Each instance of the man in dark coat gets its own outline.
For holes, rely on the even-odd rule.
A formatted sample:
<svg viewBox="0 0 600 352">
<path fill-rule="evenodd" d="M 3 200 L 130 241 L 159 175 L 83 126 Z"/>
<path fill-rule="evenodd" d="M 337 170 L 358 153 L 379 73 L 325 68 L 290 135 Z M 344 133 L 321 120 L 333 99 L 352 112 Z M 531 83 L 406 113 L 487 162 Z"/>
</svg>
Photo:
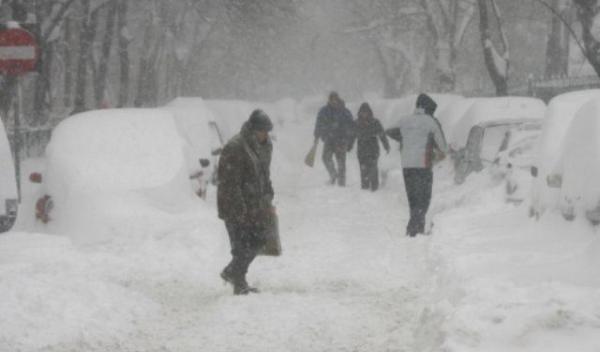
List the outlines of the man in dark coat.
<svg viewBox="0 0 600 352">
<path fill-rule="evenodd" d="M 375 118 L 369 104 L 365 102 L 360 106 L 357 119 L 355 123 L 355 134 L 357 141 L 357 154 L 360 166 L 361 180 L 361 185 L 362 189 L 370 189 L 375 192 L 379 186 L 379 178 L 378 161 L 380 154 L 379 139 L 388 154 L 390 150 L 389 142 L 382 126 L 379 120 Z"/>
<path fill-rule="evenodd" d="M 328 101 L 327 105 L 321 108 L 317 116 L 314 133 L 315 145 L 320 138 L 324 144 L 322 158 L 326 168 L 330 176 L 330 183 L 334 185 L 337 180 L 338 185 L 345 186 L 346 174 L 346 154 L 351 147 L 353 128 L 353 120 L 351 112 L 345 106 L 343 101 L 336 92 L 331 92 Z M 337 162 L 337 171 L 333 159 L 334 155 Z"/>
<path fill-rule="evenodd" d="M 400 147 L 404 179 L 410 210 L 410 220 L 408 224 L 406 234 L 413 237 L 417 234 L 425 232 L 425 218 L 431 201 L 433 177 L 432 169 L 436 148 L 442 157 L 449 151 L 439 122 L 433 116 L 438 105 L 427 94 L 420 94 L 417 99 L 415 114 L 401 120 L 398 126 L 386 131 L 390 137 L 400 142 Z"/>
<path fill-rule="evenodd" d="M 265 242 L 264 234 L 268 224 L 269 212 L 275 212 L 272 202 L 274 194 L 270 178 L 270 167 L 272 152 L 272 145 L 268 133 L 274 128 L 270 119 L 262 110 L 255 110 L 244 124 L 239 134 L 234 137 L 226 144 L 221 153 L 218 169 L 218 181 L 217 200 L 219 217 L 224 220 L 229 236 L 231 247 L 232 260 L 222 271 L 221 276 L 225 281 L 233 285 L 234 295 L 246 294 L 259 291 L 246 283 L 246 274 L 250 265 Z"/>
</svg>

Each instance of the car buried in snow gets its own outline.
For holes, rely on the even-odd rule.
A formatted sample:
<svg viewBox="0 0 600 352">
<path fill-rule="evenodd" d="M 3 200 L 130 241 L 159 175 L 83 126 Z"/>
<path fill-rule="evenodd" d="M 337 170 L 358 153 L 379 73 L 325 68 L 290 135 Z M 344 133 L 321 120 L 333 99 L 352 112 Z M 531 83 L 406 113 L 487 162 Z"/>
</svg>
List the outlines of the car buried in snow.
<svg viewBox="0 0 600 352">
<path fill-rule="evenodd" d="M 18 199 L 18 189 L 12 150 L 2 120 L 0 120 L 0 206 L 0 232 L 5 232 L 11 229 L 16 220 L 19 202 Z"/>
<path fill-rule="evenodd" d="M 592 99 L 579 108 L 571 122 L 565 136 L 556 166 L 546 179 L 548 187 L 556 189 L 559 195 L 557 205 L 563 217 L 568 220 L 573 220 L 579 216 L 584 216 L 594 225 L 600 225 L 600 99 Z"/>
<path fill-rule="evenodd" d="M 462 184 L 471 173 L 481 171 L 489 166 L 493 176 L 500 179 L 506 180 L 506 200 L 511 202 L 520 203 L 525 199 L 524 189 L 528 183 L 529 173 L 534 157 L 534 147 L 541 132 L 546 105 L 540 99 L 521 97 L 499 97 L 497 98 L 478 98 L 467 102 L 470 106 L 461 118 L 457 121 L 447 137 L 451 150 L 451 156 L 454 164 L 456 184 Z"/>
<path fill-rule="evenodd" d="M 188 125 L 179 121 L 173 112 L 168 109 L 107 109 L 76 114 L 62 121 L 54 130 L 47 148 L 44 174 L 34 172 L 30 176 L 31 182 L 41 183 L 35 207 L 36 218 L 43 223 L 59 224 L 62 232 L 72 227 L 79 230 L 87 223 L 101 222 L 101 226 L 109 224 L 112 218 L 122 217 L 129 213 L 131 218 L 144 218 L 144 211 L 161 211 L 171 214 L 177 214 L 194 200 L 194 193 L 203 196 L 194 186 L 197 169 L 207 169 L 210 164 L 210 147 L 206 148 L 207 158 L 199 158 L 198 150 L 191 146 L 181 131 Z M 188 126 L 187 132 L 192 134 L 195 129 Z"/>
<path fill-rule="evenodd" d="M 536 159 L 530 173 L 534 177 L 531 189 L 529 215 L 538 219 L 546 213 L 558 211 L 562 212 L 570 208 L 564 206 L 561 196 L 560 178 L 558 171 L 564 164 L 563 159 L 565 143 L 568 132 L 580 108 L 588 102 L 600 99 L 600 89 L 592 89 L 566 93 L 556 96 L 549 102 L 543 130 L 536 148 Z"/>
<path fill-rule="evenodd" d="M 457 153 L 455 164 L 455 184 L 463 184 L 472 172 L 480 172 L 487 168 L 493 178 L 505 180 L 506 184 L 506 202 L 521 203 L 527 195 L 525 190 L 530 182 L 529 172 L 535 157 L 535 147 L 542 130 L 542 121 L 535 119 L 525 119 L 521 120 L 503 120 L 481 123 L 471 128 L 466 146 Z"/>
</svg>

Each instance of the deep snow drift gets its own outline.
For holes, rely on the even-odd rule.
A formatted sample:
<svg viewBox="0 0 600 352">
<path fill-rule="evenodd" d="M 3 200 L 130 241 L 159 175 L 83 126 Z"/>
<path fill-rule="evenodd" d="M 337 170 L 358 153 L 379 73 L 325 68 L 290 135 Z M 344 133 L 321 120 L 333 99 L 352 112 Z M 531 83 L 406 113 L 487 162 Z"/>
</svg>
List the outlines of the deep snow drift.
<svg viewBox="0 0 600 352">
<path fill-rule="evenodd" d="M 454 186 L 449 161 L 436 166 L 434 198 L 430 214 L 435 223 L 432 236 L 411 239 L 403 236 L 408 211 L 399 170 L 386 169 L 386 184 L 380 193 L 359 191 L 357 160 L 352 152 L 348 162 L 348 188 L 326 187 L 327 174 L 320 162 L 311 170 L 301 163 L 312 142 L 313 107 L 286 103 L 270 107 L 275 111 L 276 133 L 273 175 L 284 253 L 280 258 L 258 258 L 249 271 L 249 281 L 264 290 L 258 296 L 234 297 L 217 275 L 229 259 L 225 228 L 215 215 L 215 188 L 210 188 L 207 202 L 192 198 L 183 212 L 169 212 L 156 201 L 128 203 L 127 210 L 106 205 L 122 215 L 108 223 L 90 224 L 85 236 L 109 235 L 100 243 L 79 243 L 55 226 L 55 235 L 29 232 L 33 225 L 23 220 L 15 231 L 0 236 L 0 351 L 511 351 L 597 351 L 600 347 L 600 241 L 595 229 L 583 222 L 566 223 L 558 214 L 547 213 L 539 223 L 527 218 L 527 204 L 517 207 L 503 203 L 503 184 L 483 172 L 472 176 L 464 185 Z M 206 102 L 215 116 L 253 107 L 251 103 Z M 165 189 L 186 187 L 188 180 L 174 176 L 175 182 L 160 182 Z M 395 165 L 399 156 L 395 143 L 392 151 L 380 164 Z M 169 170 L 185 168 L 181 152 L 177 160 Z M 150 210 L 143 216 L 130 216 L 137 206 Z M 171 200 L 168 192 L 156 196 Z"/>
</svg>

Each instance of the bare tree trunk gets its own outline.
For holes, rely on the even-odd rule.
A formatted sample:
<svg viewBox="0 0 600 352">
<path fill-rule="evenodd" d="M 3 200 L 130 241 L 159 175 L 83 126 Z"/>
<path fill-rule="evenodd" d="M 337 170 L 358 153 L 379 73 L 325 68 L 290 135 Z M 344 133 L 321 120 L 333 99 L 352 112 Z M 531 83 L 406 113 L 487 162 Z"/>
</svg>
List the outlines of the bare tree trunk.
<svg viewBox="0 0 600 352">
<path fill-rule="evenodd" d="M 72 21 L 69 17 L 65 22 L 64 33 L 65 31 L 64 48 L 63 56 L 64 58 L 64 90 L 63 105 L 67 107 L 71 106 L 72 100 L 73 72 L 72 67 L 72 54 L 73 50 L 72 42 L 73 44 L 72 27 Z"/>
<path fill-rule="evenodd" d="M 153 106 L 157 103 L 158 97 L 158 74 L 155 63 L 160 53 L 160 49 L 158 43 L 159 39 L 155 29 L 152 16 L 156 16 L 152 12 L 147 20 L 142 47 L 142 51 L 140 56 L 139 71 L 137 79 L 137 86 L 136 97 L 134 103 L 135 106 Z"/>
<path fill-rule="evenodd" d="M 577 7 L 577 16 L 582 25 L 583 35 L 583 39 L 586 57 L 598 76 L 600 77 L 600 34 L 592 30 L 596 21 L 596 19 L 600 13 L 600 6 L 597 0 L 574 0 L 574 2 Z"/>
<path fill-rule="evenodd" d="M 123 107 L 128 105 L 129 97 L 130 75 L 129 44 L 127 29 L 128 0 L 120 0 L 118 8 L 118 25 L 119 51 L 120 73 L 120 85 L 119 92 L 118 107 Z"/>
<path fill-rule="evenodd" d="M 556 16 L 552 16 L 551 21 L 551 29 L 547 41 L 545 74 L 549 77 L 556 76 L 566 76 L 568 73 L 569 47 L 570 34 L 564 22 Z M 553 5 L 552 6 L 556 9 L 558 13 L 564 16 L 568 9 L 567 0 L 554 0 Z"/>
<path fill-rule="evenodd" d="M 460 46 L 468 25 L 473 17 L 474 9 L 474 4 L 469 2 L 461 2 L 454 0 L 421 0 L 423 7 L 427 13 L 429 26 L 435 42 L 436 76 L 436 82 L 437 90 L 441 92 L 449 92 L 455 89 L 456 84 L 455 67 L 456 49 Z"/>
<path fill-rule="evenodd" d="M 108 71 L 108 67 L 114 34 L 114 26 L 118 8 L 117 0 L 112 0 L 109 6 L 107 14 L 105 35 L 103 41 L 100 59 L 98 67 L 97 78 L 95 82 L 95 92 L 96 106 L 101 107 L 106 96 L 106 88 L 108 79 L 107 75 Z"/>
<path fill-rule="evenodd" d="M 97 21 L 97 16 L 90 16 L 90 0 L 83 0 L 82 32 L 80 35 L 80 39 L 78 57 L 78 66 L 77 70 L 74 109 L 73 113 L 81 112 L 86 110 L 87 75 L 91 49 L 95 36 Z"/>
<path fill-rule="evenodd" d="M 480 13 L 480 29 L 481 41 L 483 48 L 484 58 L 486 67 L 496 89 L 496 96 L 504 96 L 508 95 L 508 84 L 507 86 L 509 61 L 508 58 L 508 44 L 505 36 L 503 32 L 502 24 L 500 16 L 494 0 L 478 0 Z M 501 56 L 496 49 L 493 43 L 490 28 L 488 13 L 488 1 L 490 1 L 496 18 L 503 46 L 503 55 Z"/>
</svg>

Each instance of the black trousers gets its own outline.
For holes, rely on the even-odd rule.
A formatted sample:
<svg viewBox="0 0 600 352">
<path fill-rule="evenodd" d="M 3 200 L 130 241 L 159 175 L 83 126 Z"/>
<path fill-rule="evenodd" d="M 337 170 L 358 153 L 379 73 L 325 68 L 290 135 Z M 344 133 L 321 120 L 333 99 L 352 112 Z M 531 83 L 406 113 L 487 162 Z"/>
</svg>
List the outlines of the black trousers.
<svg viewBox="0 0 600 352">
<path fill-rule="evenodd" d="M 324 144 L 323 152 L 322 157 L 323 162 L 330 176 L 331 181 L 332 185 L 337 180 L 338 185 L 345 186 L 346 176 L 346 154 L 347 150 L 345 145 L 342 143 L 333 143 L 329 142 Z M 334 155 L 337 162 L 337 171 L 333 159 Z"/>
<path fill-rule="evenodd" d="M 367 158 L 363 159 L 359 158 L 360 171 L 361 177 L 361 189 L 370 189 L 375 192 L 379 187 L 379 179 L 378 162 L 378 158 Z"/>
<path fill-rule="evenodd" d="M 264 244 L 264 240 L 259 232 L 249 226 L 247 226 L 234 222 L 225 221 L 225 224 L 228 232 L 231 248 L 232 259 L 225 269 L 234 279 L 238 283 L 245 283 L 246 274 L 251 263 L 256 257 L 259 250 Z"/>
<path fill-rule="evenodd" d="M 408 236 L 414 236 L 419 233 L 424 233 L 426 214 L 430 205 L 432 193 L 433 175 L 431 169 L 425 168 L 404 168 L 403 173 L 408 201 L 410 209 L 410 218 L 406 232 Z"/>
</svg>

